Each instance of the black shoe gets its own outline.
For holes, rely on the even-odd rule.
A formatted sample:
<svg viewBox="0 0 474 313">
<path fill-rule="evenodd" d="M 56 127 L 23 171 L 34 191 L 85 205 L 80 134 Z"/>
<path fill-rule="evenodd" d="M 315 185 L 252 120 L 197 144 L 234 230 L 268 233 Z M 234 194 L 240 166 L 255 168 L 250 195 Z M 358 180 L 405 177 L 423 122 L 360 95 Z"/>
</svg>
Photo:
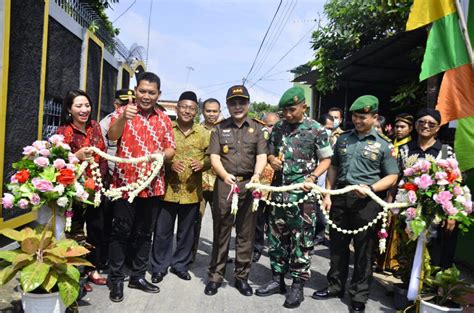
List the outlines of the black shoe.
<svg viewBox="0 0 474 313">
<path fill-rule="evenodd" d="M 357 301 L 351 301 L 351 307 L 353 312 L 364 312 L 365 310 L 365 303 Z"/>
<path fill-rule="evenodd" d="M 159 287 L 150 283 L 143 278 L 133 279 L 131 278 L 127 287 L 141 290 L 145 292 L 152 293 L 157 293 L 160 291 Z"/>
<path fill-rule="evenodd" d="M 299 279 L 294 279 L 292 286 L 291 286 L 289 291 L 286 295 L 286 299 L 283 305 L 286 308 L 296 308 L 300 306 L 301 302 L 305 301 L 304 300 L 303 288 L 304 286 L 304 281 L 303 281 Z"/>
<path fill-rule="evenodd" d="M 109 286 L 110 291 L 109 296 L 110 300 L 114 302 L 119 302 L 123 301 L 124 297 L 123 290 L 124 283 L 121 281 L 113 283 L 111 282 L 110 281 Z"/>
<path fill-rule="evenodd" d="M 167 273 L 168 272 L 156 272 L 152 273 L 152 278 L 151 276 L 152 282 L 153 283 L 158 283 L 162 281 L 165 275 L 166 277 Z"/>
<path fill-rule="evenodd" d="M 344 296 L 344 291 L 340 291 L 335 293 L 332 292 L 327 288 L 313 292 L 312 298 L 319 300 L 321 300 L 338 297 L 339 298 L 343 298 Z"/>
<path fill-rule="evenodd" d="M 172 273 L 179 277 L 180 279 L 187 280 L 191 280 L 191 276 L 188 271 L 178 271 L 173 268 L 171 268 L 170 271 Z"/>
<path fill-rule="evenodd" d="M 255 294 L 258 296 L 262 296 L 263 297 L 268 296 L 279 293 L 282 294 L 286 294 L 286 286 L 284 280 L 284 275 L 280 274 L 274 274 L 271 280 L 261 287 L 257 289 L 256 290 Z"/>
<path fill-rule="evenodd" d="M 261 252 L 257 251 L 254 251 L 253 258 L 252 262 L 257 263 L 259 260 L 261 256 Z"/>
<path fill-rule="evenodd" d="M 253 294 L 253 290 L 250 286 L 247 281 L 239 279 L 236 279 L 235 282 L 235 286 L 239 291 L 242 295 L 247 296 L 252 296 Z"/>
<path fill-rule="evenodd" d="M 222 285 L 220 283 L 212 282 L 208 282 L 205 288 L 204 292 L 205 294 L 210 296 L 214 295 L 218 292 L 218 288 Z"/>
</svg>

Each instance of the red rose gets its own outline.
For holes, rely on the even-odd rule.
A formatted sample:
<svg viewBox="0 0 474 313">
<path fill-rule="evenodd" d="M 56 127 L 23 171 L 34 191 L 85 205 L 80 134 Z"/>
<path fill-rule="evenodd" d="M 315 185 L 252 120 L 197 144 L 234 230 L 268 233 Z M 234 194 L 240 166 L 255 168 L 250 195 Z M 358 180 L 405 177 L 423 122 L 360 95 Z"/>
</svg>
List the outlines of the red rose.
<svg viewBox="0 0 474 313">
<path fill-rule="evenodd" d="M 85 182 L 84 187 L 87 189 L 94 190 L 95 188 L 95 183 L 93 179 L 94 178 L 89 177 Z"/>
<path fill-rule="evenodd" d="M 458 175 L 454 172 L 448 172 L 448 176 L 447 179 L 449 183 L 453 183 L 458 177 Z"/>
<path fill-rule="evenodd" d="M 75 176 L 73 170 L 66 168 L 59 170 L 60 173 L 58 177 L 57 178 L 57 182 L 61 183 L 62 185 L 67 186 L 75 182 Z"/>
<path fill-rule="evenodd" d="M 415 184 L 411 183 L 405 183 L 402 188 L 404 188 L 404 189 L 409 191 L 410 190 L 415 191 L 415 193 L 418 189 L 418 188 Z"/>
<path fill-rule="evenodd" d="M 15 178 L 19 183 L 23 183 L 27 181 L 30 175 L 29 171 L 25 169 L 20 171 L 15 174 Z"/>
</svg>

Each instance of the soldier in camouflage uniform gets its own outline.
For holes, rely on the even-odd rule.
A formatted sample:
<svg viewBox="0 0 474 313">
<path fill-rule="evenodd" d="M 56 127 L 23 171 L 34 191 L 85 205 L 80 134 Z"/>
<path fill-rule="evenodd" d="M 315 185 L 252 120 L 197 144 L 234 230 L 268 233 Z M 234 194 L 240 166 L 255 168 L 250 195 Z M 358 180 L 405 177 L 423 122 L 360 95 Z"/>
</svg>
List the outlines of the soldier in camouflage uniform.
<svg viewBox="0 0 474 313">
<path fill-rule="evenodd" d="M 304 116 L 306 109 L 304 93 L 303 89 L 299 87 L 292 87 L 284 93 L 279 103 L 279 108 L 283 110 L 284 120 L 275 125 L 269 141 L 269 155 L 268 160 L 275 172 L 274 185 L 279 186 L 305 182 L 314 183 L 320 175 L 328 169 L 332 152 L 327 133 L 321 125 L 313 120 Z M 297 308 L 303 300 L 303 290 L 304 282 L 309 279 L 311 259 L 310 252 L 313 248 L 313 242 L 316 220 L 316 213 L 314 199 L 309 199 L 308 202 L 286 208 L 273 206 L 270 216 L 269 238 L 270 246 L 269 253 L 273 275 L 272 280 L 257 290 L 255 295 L 262 296 L 267 296 L 277 293 L 286 293 L 286 287 L 284 281 L 284 276 L 288 271 L 293 278 L 293 283 L 286 297 L 284 307 L 291 308 Z M 273 193 L 272 197 L 273 201 L 281 203 L 295 202 L 303 198 L 310 189 L 306 185 L 302 190 L 280 193 Z"/>
</svg>

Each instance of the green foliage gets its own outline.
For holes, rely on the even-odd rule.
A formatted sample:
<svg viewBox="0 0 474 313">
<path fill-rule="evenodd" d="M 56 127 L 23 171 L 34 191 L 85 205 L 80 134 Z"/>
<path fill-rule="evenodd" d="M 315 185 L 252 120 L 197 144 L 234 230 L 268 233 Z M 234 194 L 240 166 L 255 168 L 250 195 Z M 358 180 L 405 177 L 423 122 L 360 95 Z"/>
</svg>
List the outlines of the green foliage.
<svg viewBox="0 0 474 313">
<path fill-rule="evenodd" d="M 319 77 L 315 87 L 322 93 L 330 92 L 336 87 L 339 74 L 337 70 L 338 62 L 348 57 L 355 51 L 381 39 L 387 38 L 404 30 L 412 0 L 391 1 L 387 0 L 329 0 L 324 7 L 324 13 L 327 19 L 327 23 L 319 27 L 312 35 L 313 48 L 315 52 L 315 59 L 309 63 L 317 70 Z"/>
<path fill-rule="evenodd" d="M 118 28 L 114 28 L 112 23 L 109 19 L 105 12 L 105 10 L 111 6 L 111 4 L 120 2 L 117 0 L 83 0 L 80 2 L 85 2 L 94 9 L 101 19 L 106 27 L 106 31 L 113 37 L 119 34 L 120 30 Z M 98 24 L 94 23 L 89 26 L 89 30 L 94 33 L 98 28 Z"/>
<path fill-rule="evenodd" d="M 473 302 L 474 289 L 466 282 L 460 278 L 460 271 L 454 266 L 444 271 L 437 267 L 431 268 L 428 264 L 425 274 L 424 283 L 427 287 L 422 294 L 422 298 L 427 301 L 429 301 L 442 306 L 452 306 L 452 304 L 463 305 L 472 305 L 474 301 Z"/>
<path fill-rule="evenodd" d="M 425 93 L 426 89 L 426 81 L 418 82 L 418 77 L 414 80 L 398 87 L 396 95 L 392 96 L 390 100 L 395 106 L 391 108 L 392 111 L 403 110 L 401 109 L 419 107 L 426 103 L 426 97 Z"/>
<path fill-rule="evenodd" d="M 93 266 L 89 262 L 79 257 L 89 253 L 89 250 L 81 246 L 73 240 L 67 239 L 56 240 L 49 226 L 44 227 L 40 226 L 34 230 L 30 228 L 25 228 L 20 231 L 9 229 L 4 229 L 0 230 L 0 234 L 16 241 L 20 244 L 20 248 L 13 251 L 0 251 L 0 259 L 4 260 L 9 265 L 3 268 L 0 272 L 0 287 L 12 279 L 19 271 L 20 277 L 20 282 L 23 292 L 29 292 L 36 291 L 49 293 L 56 286 L 65 305 L 69 306 L 78 298 L 80 285 L 79 286 L 80 273 L 74 266 Z"/>
<path fill-rule="evenodd" d="M 278 111 L 278 107 L 267 103 L 265 102 L 252 102 L 250 105 L 249 110 L 249 114 L 248 112 L 249 117 L 261 119 L 265 113 L 270 112 L 276 112 Z"/>
</svg>

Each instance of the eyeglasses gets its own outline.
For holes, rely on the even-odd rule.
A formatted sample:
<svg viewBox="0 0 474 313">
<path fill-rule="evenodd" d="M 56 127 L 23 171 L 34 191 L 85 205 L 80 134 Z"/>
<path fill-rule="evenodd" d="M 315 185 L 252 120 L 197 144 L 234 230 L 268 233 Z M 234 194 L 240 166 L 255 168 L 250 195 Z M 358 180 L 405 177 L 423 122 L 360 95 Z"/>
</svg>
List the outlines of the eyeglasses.
<svg viewBox="0 0 474 313">
<path fill-rule="evenodd" d="M 194 106 L 189 106 L 180 105 L 176 106 L 179 107 L 177 108 L 183 111 L 186 111 L 187 110 L 191 112 L 196 112 L 197 110 L 198 109 Z"/>
<path fill-rule="evenodd" d="M 424 126 L 424 125 L 428 126 L 428 128 L 432 129 L 438 126 L 438 123 L 436 123 L 424 120 L 418 120 L 417 123 L 420 126 Z"/>
</svg>

